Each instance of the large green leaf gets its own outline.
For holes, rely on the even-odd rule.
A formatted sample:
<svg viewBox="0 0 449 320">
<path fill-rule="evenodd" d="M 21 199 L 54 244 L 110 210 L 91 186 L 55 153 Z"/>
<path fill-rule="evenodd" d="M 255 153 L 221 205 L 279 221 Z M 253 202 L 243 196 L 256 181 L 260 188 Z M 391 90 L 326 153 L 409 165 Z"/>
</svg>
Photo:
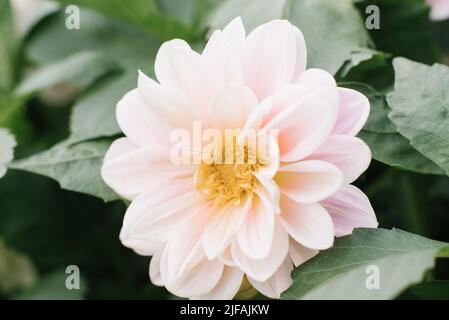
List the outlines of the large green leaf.
<svg viewBox="0 0 449 320">
<path fill-rule="evenodd" d="M 0 129 L 0 178 L 3 177 L 6 172 L 6 168 L 9 163 L 13 160 L 14 152 L 14 147 L 16 146 L 16 142 L 14 136 L 10 134 L 8 130 L 1 128 Z"/>
<path fill-rule="evenodd" d="M 370 40 L 360 16 L 350 0 L 283 0 L 279 1 L 257 0 L 228 0 L 220 7 L 211 18 L 210 25 L 213 29 L 221 28 L 236 16 L 241 16 L 248 31 L 252 30 L 256 26 L 273 19 L 283 18 L 287 19 L 301 29 L 305 38 L 308 50 L 308 67 L 322 68 L 332 73 L 336 73 L 346 60 L 350 59 L 351 53 L 369 45 Z"/>
<path fill-rule="evenodd" d="M 183 24 L 177 20 L 164 15 L 159 12 L 155 1 L 151 0 L 135 0 L 131 1 L 115 0 L 98 0 L 94 1 L 88 0 L 58 0 L 58 2 L 68 5 L 77 5 L 92 9 L 109 16 L 134 25 L 145 32 L 155 35 L 163 39 L 177 38 L 181 38 L 190 40 L 195 39 L 196 35 L 195 30 Z"/>
<path fill-rule="evenodd" d="M 69 83 L 77 87 L 83 87 L 107 73 L 116 68 L 115 63 L 109 60 L 105 54 L 93 51 L 86 51 L 74 54 L 58 62 L 47 65 L 41 67 L 19 84 L 16 90 L 16 94 L 21 95 L 31 94 L 56 85 Z"/>
<path fill-rule="evenodd" d="M 358 136 L 363 139 L 370 147 L 374 159 L 391 166 L 410 171 L 427 174 L 442 174 L 443 172 L 436 164 L 413 148 L 408 140 L 399 134 L 395 126 L 388 117 L 388 114 L 391 110 L 386 103 L 384 94 L 378 92 L 372 87 L 362 83 L 353 82 L 339 83 L 340 86 L 354 89 L 363 93 L 369 98 L 371 105 L 370 115 L 363 129 Z"/>
<path fill-rule="evenodd" d="M 64 141 L 50 149 L 32 156 L 28 158 L 16 161 L 10 164 L 10 168 L 31 172 L 49 177 L 57 180 L 63 189 L 75 191 L 95 196 L 101 198 L 105 201 L 110 201 L 118 198 L 116 194 L 104 183 L 100 175 L 100 170 L 104 156 L 111 142 L 111 140 L 101 140 L 89 141 L 73 145 L 69 145 L 68 141 Z"/>
<path fill-rule="evenodd" d="M 381 229 L 356 229 L 353 234 L 336 239 L 334 246 L 300 266 L 293 273 L 294 284 L 282 296 L 286 299 L 390 299 L 395 297 L 405 289 L 412 284 L 420 282 L 425 271 L 433 267 L 436 257 L 449 257 L 449 244 L 428 239 L 420 236 L 396 229 L 391 230 Z M 379 289 L 366 286 L 368 277 L 378 268 L 379 274 Z"/>
<path fill-rule="evenodd" d="M 440 166 L 449 175 L 449 68 L 442 65 L 436 64 L 431 67 L 402 58 L 395 58 L 393 62 L 395 73 L 395 89 L 387 98 L 389 106 L 392 110 L 389 116 L 401 134 L 408 139 L 413 147 Z"/>
<path fill-rule="evenodd" d="M 3 91 L 8 91 L 12 88 L 14 81 L 15 74 L 14 73 L 14 66 L 15 54 L 17 43 L 14 33 L 12 21 L 12 17 L 10 5 L 9 0 L 0 0 L 0 39 L 1 37 L 0 46 L 0 99 Z"/>
</svg>

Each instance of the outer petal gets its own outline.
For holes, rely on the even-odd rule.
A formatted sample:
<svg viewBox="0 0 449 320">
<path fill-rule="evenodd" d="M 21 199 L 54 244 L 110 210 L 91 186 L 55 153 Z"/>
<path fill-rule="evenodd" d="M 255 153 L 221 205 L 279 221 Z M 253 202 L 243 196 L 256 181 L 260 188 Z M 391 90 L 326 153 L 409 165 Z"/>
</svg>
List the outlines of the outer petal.
<svg viewBox="0 0 449 320">
<path fill-rule="evenodd" d="M 343 180 L 343 176 L 339 169 L 334 165 L 328 162 L 316 160 L 306 160 L 284 166 L 280 168 L 275 178 L 276 181 L 279 186 L 282 193 L 296 201 L 304 203 L 315 203 L 328 197 L 339 189 Z"/>
<path fill-rule="evenodd" d="M 344 178 L 343 183 L 346 184 L 350 183 L 357 179 L 369 166 L 371 159 L 371 152 L 368 146 L 360 139 L 356 137 L 343 135 L 333 135 L 328 138 L 323 145 L 316 150 L 312 155 L 307 158 L 309 160 L 322 160 L 333 164 L 337 166 L 343 174 Z"/>
<path fill-rule="evenodd" d="M 187 95 L 199 106 L 201 110 L 205 111 L 211 99 L 216 93 L 223 83 L 223 77 L 217 67 L 213 65 L 210 61 L 192 50 L 185 41 L 179 40 L 172 40 L 163 44 L 159 50 L 155 62 L 155 72 L 158 79 L 161 84 L 175 89 L 179 89 Z"/>
<path fill-rule="evenodd" d="M 324 208 L 318 204 L 302 204 L 294 201 L 285 196 L 281 196 L 281 220 L 283 225 L 293 239 L 305 246 L 312 249 L 321 250 L 327 249 L 332 246 L 334 238 L 334 232 L 332 220 Z"/>
<path fill-rule="evenodd" d="M 307 100 L 296 105 L 290 106 L 281 112 L 266 124 L 265 129 L 278 129 L 278 140 L 282 162 L 293 162 L 301 160 L 313 153 L 326 139 L 334 126 L 337 117 L 338 105 L 336 103 L 325 103 L 325 100 Z"/>
<path fill-rule="evenodd" d="M 233 83 L 229 83 L 224 86 L 213 99 L 208 109 L 208 123 L 209 127 L 217 129 L 239 129 L 243 128 L 250 113 L 257 105 L 257 99 L 250 89 L 241 85 Z"/>
<path fill-rule="evenodd" d="M 242 83 L 242 74 L 241 61 L 239 53 L 233 45 L 227 38 L 223 32 L 219 30 L 216 30 L 209 39 L 203 51 L 202 55 L 206 58 L 210 60 L 210 62 L 219 68 L 225 81 L 227 81 Z"/>
<path fill-rule="evenodd" d="M 233 258 L 237 266 L 245 272 L 251 278 L 258 281 L 265 281 L 273 275 L 283 262 L 288 253 L 288 234 L 281 225 L 279 221 L 276 221 L 272 246 L 270 252 L 266 258 L 255 260 L 251 259 L 244 254 L 239 247 L 237 241 L 233 241 L 231 249 Z"/>
<path fill-rule="evenodd" d="M 153 284 L 159 286 L 163 286 L 164 284 L 160 271 L 161 257 L 163 249 L 158 249 L 160 250 L 156 250 L 152 258 L 151 257 L 149 272 L 150 278 Z"/>
<path fill-rule="evenodd" d="M 232 20 L 222 31 L 227 40 L 234 48 L 239 55 L 241 55 L 242 54 L 246 35 L 246 32 L 241 18 L 237 17 Z"/>
<path fill-rule="evenodd" d="M 152 112 L 148 105 L 141 95 L 139 94 L 137 89 L 134 89 L 126 94 L 117 104 L 116 113 L 117 122 L 124 133 L 131 141 L 137 145 L 144 146 L 150 146 L 161 142 L 161 137 L 158 133 L 167 130 L 164 123 L 160 123 Z"/>
<path fill-rule="evenodd" d="M 161 190 L 158 185 L 138 196 L 130 205 L 125 215 L 122 228 L 120 234 L 120 239 L 124 245 L 131 248 L 140 254 L 147 255 L 153 254 L 154 248 L 158 248 L 163 243 L 169 239 L 171 233 L 176 227 L 186 220 L 197 211 L 200 204 L 200 200 L 196 194 L 191 190 L 191 186 L 188 180 L 167 181 L 165 188 Z"/>
<path fill-rule="evenodd" d="M 338 90 L 340 98 L 340 105 L 338 118 L 332 133 L 335 134 L 351 135 L 355 136 L 362 128 L 368 118 L 370 107 L 369 99 L 361 93 L 355 90 L 343 88 L 339 88 Z"/>
<path fill-rule="evenodd" d="M 117 148 L 123 150 L 123 140 L 112 144 L 105 158 L 106 160 L 102 167 L 101 172 L 103 180 L 110 186 L 120 195 L 125 198 L 132 200 L 139 194 L 156 183 L 174 178 L 179 178 L 193 176 L 194 170 L 194 165 L 173 165 L 170 159 L 170 147 L 167 145 L 156 146 L 136 149 L 121 156 L 113 157 L 111 155 L 115 155 L 121 151 Z"/>
<path fill-rule="evenodd" d="M 274 20 L 258 27 L 249 34 L 246 41 L 243 57 L 243 71 L 245 84 L 252 88 L 260 100 L 272 94 L 278 89 L 285 85 L 289 84 L 295 77 L 305 69 L 306 61 L 306 46 L 301 31 L 286 20 Z"/>
<path fill-rule="evenodd" d="M 261 259 L 267 257 L 271 250 L 274 231 L 275 215 L 274 209 L 269 200 L 263 195 L 254 197 L 252 206 L 245 218 L 244 222 L 237 235 L 237 239 L 239 247 L 244 254 L 252 259 Z"/>
<path fill-rule="evenodd" d="M 351 185 L 348 185 L 343 187 L 337 192 L 327 199 L 321 202 L 330 215 L 333 221 L 336 236 L 341 236 L 351 234 L 353 229 L 359 227 L 376 228 L 378 224 L 374 211 L 368 199 L 364 193 L 356 187 Z"/>
<path fill-rule="evenodd" d="M 244 273 L 238 268 L 229 267 L 225 267 L 221 278 L 214 289 L 207 293 L 200 296 L 195 297 L 192 299 L 207 300 L 229 300 L 233 298 L 238 292 L 243 279 Z"/>
<path fill-rule="evenodd" d="M 290 274 L 293 270 L 293 264 L 291 259 L 288 255 L 280 267 L 274 274 L 274 275 L 267 280 L 262 282 L 257 281 L 253 279 L 249 278 L 248 279 L 252 286 L 260 292 L 266 296 L 273 299 L 279 299 L 283 291 L 287 289 L 292 285 L 293 281 Z"/>
<path fill-rule="evenodd" d="M 298 266 L 315 256 L 319 251 L 305 247 L 296 241 L 292 238 L 290 238 L 289 254 L 295 266 Z"/>
<path fill-rule="evenodd" d="M 219 256 L 226 248 L 229 245 L 241 226 L 250 208 L 252 200 L 250 197 L 246 202 L 238 206 L 231 203 L 225 207 L 218 209 L 214 214 L 214 216 L 207 226 L 204 236 L 203 245 L 206 255 L 209 259 L 213 259 Z"/>
<path fill-rule="evenodd" d="M 432 20 L 437 21 L 445 20 L 449 18 L 449 2 L 446 0 L 427 0 L 427 1 L 431 7 L 431 11 L 430 16 Z"/>
</svg>

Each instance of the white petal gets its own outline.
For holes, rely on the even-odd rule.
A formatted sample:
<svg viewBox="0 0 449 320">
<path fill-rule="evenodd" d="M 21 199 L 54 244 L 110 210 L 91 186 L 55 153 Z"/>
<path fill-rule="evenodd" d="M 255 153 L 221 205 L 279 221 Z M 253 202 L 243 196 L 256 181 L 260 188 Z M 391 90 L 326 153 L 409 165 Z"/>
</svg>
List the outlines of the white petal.
<svg viewBox="0 0 449 320">
<path fill-rule="evenodd" d="M 319 204 L 302 204 L 294 201 L 285 196 L 281 196 L 281 222 L 292 238 L 308 248 L 319 250 L 327 249 L 332 246 L 334 239 L 334 232 L 332 220 L 324 208 Z"/>
<path fill-rule="evenodd" d="M 238 292 L 242 282 L 244 274 L 240 269 L 236 268 L 229 267 L 225 267 L 222 276 L 220 280 L 213 290 L 207 293 L 200 296 L 195 297 L 192 299 L 205 300 L 229 300 L 233 298 Z"/>
<path fill-rule="evenodd" d="M 344 178 L 343 183 L 346 184 L 353 182 L 368 168 L 371 161 L 371 151 L 364 141 L 356 137 L 344 135 L 331 135 L 312 155 L 307 158 L 309 160 L 322 160 L 333 164 L 338 167 L 343 174 Z"/>
<path fill-rule="evenodd" d="M 368 199 L 364 193 L 356 187 L 351 185 L 346 185 L 330 197 L 321 202 L 330 215 L 333 221 L 336 236 L 341 236 L 351 234 L 354 228 L 361 227 L 372 228 L 376 228 L 378 224 L 374 211 Z"/>
<path fill-rule="evenodd" d="M 288 84 L 305 69 L 306 61 L 306 47 L 302 33 L 298 28 L 292 25 L 286 20 L 273 20 L 254 29 L 248 36 L 246 40 L 243 58 L 243 67 L 244 81 L 256 94 L 260 100 L 272 94 L 278 89 Z"/>
<path fill-rule="evenodd" d="M 328 197 L 339 189 L 342 184 L 343 176 L 340 170 L 334 165 L 328 162 L 317 160 L 306 160 L 280 167 L 275 179 L 280 188 L 281 192 L 296 201 L 304 203 L 314 203 L 322 200 Z"/>
<path fill-rule="evenodd" d="M 211 99 L 216 93 L 223 83 L 223 77 L 217 67 L 213 65 L 210 61 L 192 50 L 185 41 L 179 40 L 172 40 L 163 44 L 159 50 L 155 62 L 155 72 L 158 79 L 162 85 L 181 90 L 195 102 L 204 113 Z"/>
<path fill-rule="evenodd" d="M 240 17 L 237 17 L 232 20 L 223 30 L 223 34 L 239 55 L 241 55 L 243 51 L 244 41 L 245 43 L 246 32 L 244 26 Z"/>
<path fill-rule="evenodd" d="M 370 104 L 368 98 L 361 93 L 355 90 L 343 88 L 338 88 L 339 97 L 340 103 L 339 114 L 332 133 L 335 134 L 350 135 L 355 136 L 362 128 L 367 121 L 370 110 Z"/>
<path fill-rule="evenodd" d="M 264 295 L 270 298 L 275 299 L 280 299 L 281 294 L 292 285 L 293 281 L 291 277 L 291 273 L 293 269 L 293 263 L 288 255 L 280 267 L 275 273 L 274 275 L 267 280 L 262 282 L 257 281 L 253 279 L 249 278 L 248 279 L 252 286 Z"/>
<path fill-rule="evenodd" d="M 258 281 L 265 281 L 273 275 L 283 262 L 288 253 L 288 235 L 279 221 L 276 221 L 272 245 L 270 252 L 266 258 L 255 260 L 250 258 L 242 252 L 238 245 L 237 241 L 234 241 L 231 248 L 233 259 L 238 267 L 244 271 L 248 276 Z"/>
<path fill-rule="evenodd" d="M 162 252 L 162 248 L 158 250 L 157 250 L 151 259 L 150 264 L 149 272 L 150 278 L 153 284 L 159 286 L 164 286 L 164 284 L 160 271 L 161 258 Z"/>
<path fill-rule="evenodd" d="M 289 252 L 291 259 L 292 259 L 295 266 L 298 266 L 315 256 L 319 251 L 305 247 L 296 241 L 292 238 L 290 238 L 289 241 L 290 245 L 289 248 Z"/>
</svg>

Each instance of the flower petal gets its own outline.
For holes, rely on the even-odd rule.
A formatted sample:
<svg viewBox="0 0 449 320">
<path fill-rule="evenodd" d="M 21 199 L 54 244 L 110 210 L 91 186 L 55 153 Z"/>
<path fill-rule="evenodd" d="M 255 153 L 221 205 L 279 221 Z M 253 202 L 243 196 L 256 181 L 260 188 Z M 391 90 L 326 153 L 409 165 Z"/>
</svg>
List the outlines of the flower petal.
<svg viewBox="0 0 449 320">
<path fill-rule="evenodd" d="M 149 273 L 151 281 L 154 285 L 159 286 L 164 286 L 164 282 L 161 275 L 160 271 L 160 267 L 161 261 L 162 249 L 156 250 L 151 259 L 150 264 Z"/>
<path fill-rule="evenodd" d="M 290 238 L 289 241 L 290 245 L 289 246 L 289 253 L 292 260 L 295 266 L 298 266 L 315 256 L 319 251 L 305 247 L 296 241 L 292 238 Z"/>
<path fill-rule="evenodd" d="M 281 196 L 281 222 L 292 238 L 299 242 L 301 244 L 311 249 L 322 250 L 327 249 L 332 246 L 334 239 L 334 232 L 332 220 L 324 208 L 319 204 L 304 204 L 296 202 L 284 196 Z"/>
<path fill-rule="evenodd" d="M 270 252 L 272 245 L 274 230 L 275 215 L 273 207 L 268 199 L 263 195 L 259 196 L 255 196 L 251 207 L 237 235 L 238 246 L 245 255 L 252 259 L 261 259 L 266 257 Z"/>
<path fill-rule="evenodd" d="M 356 137 L 344 135 L 333 135 L 328 137 L 324 144 L 317 149 L 312 155 L 307 158 L 309 160 L 322 160 L 333 164 L 338 167 L 343 174 L 344 178 L 343 183 L 348 184 L 354 181 L 368 168 L 371 161 L 371 151 L 364 141 Z"/>
<path fill-rule="evenodd" d="M 323 200 L 338 190 L 341 185 L 343 180 L 343 176 L 340 170 L 334 165 L 328 162 L 317 160 L 306 160 L 287 165 L 280 168 L 275 178 L 275 180 L 279 186 L 282 193 L 296 201 L 304 203 L 314 203 Z"/>
<path fill-rule="evenodd" d="M 247 37 L 243 57 L 243 69 L 244 81 L 255 93 L 260 100 L 270 95 L 283 86 L 288 84 L 305 69 L 306 61 L 306 47 L 303 35 L 299 29 L 291 24 L 286 20 L 273 20 L 254 29 Z"/>
<path fill-rule="evenodd" d="M 255 260 L 250 258 L 240 250 L 237 240 L 233 242 L 231 248 L 233 258 L 237 266 L 245 272 L 251 278 L 258 281 L 265 281 L 273 275 L 283 262 L 288 253 L 288 235 L 282 226 L 280 222 L 276 220 L 272 246 L 269 253 L 266 258 Z"/>
<path fill-rule="evenodd" d="M 165 188 L 161 189 L 160 186 L 156 186 L 138 196 L 131 204 L 126 212 L 120 234 L 120 239 L 124 245 L 132 249 L 141 254 L 150 255 L 154 253 L 154 248 L 158 247 L 169 239 L 171 232 L 199 209 L 200 201 L 197 194 L 193 192 L 190 180 L 186 180 L 167 181 Z"/>
<path fill-rule="evenodd" d="M 341 236 L 351 234 L 353 229 L 358 227 L 375 228 L 379 225 L 378 224 L 374 211 L 368 199 L 364 193 L 356 187 L 351 185 L 346 185 L 330 197 L 323 201 L 321 203 L 330 215 L 333 221 L 336 236 Z"/>
<path fill-rule="evenodd" d="M 280 299 L 281 294 L 292 285 L 293 281 L 291 277 L 291 273 L 293 270 L 293 265 L 292 261 L 288 255 L 282 264 L 272 277 L 267 280 L 262 282 L 249 278 L 248 279 L 252 286 L 256 289 L 261 293 L 266 296 L 273 299 Z"/>
<path fill-rule="evenodd" d="M 216 210 L 212 219 L 209 223 L 205 231 L 203 242 L 203 246 L 207 256 L 209 259 L 213 259 L 219 256 L 231 242 L 241 226 L 250 208 L 252 202 L 252 198 L 248 198 L 243 204 L 235 205 L 232 203 L 222 208 Z"/>
<path fill-rule="evenodd" d="M 211 102 L 208 109 L 208 126 L 212 128 L 225 130 L 226 129 L 242 129 L 246 122 L 247 118 L 250 113 L 258 104 L 257 99 L 250 89 L 241 85 L 233 83 L 227 83 L 216 95 Z"/>
<path fill-rule="evenodd" d="M 239 268 L 225 267 L 221 278 L 213 290 L 207 293 L 197 297 L 193 297 L 193 299 L 204 300 L 229 300 L 233 298 L 238 292 L 242 282 L 244 274 Z"/>
<path fill-rule="evenodd" d="M 238 54 L 241 55 L 243 51 L 244 44 L 246 35 L 246 33 L 241 17 L 237 17 L 232 20 L 232 21 L 228 23 L 228 25 L 224 27 L 223 31 L 223 34 L 231 45 L 232 45 Z"/>
<path fill-rule="evenodd" d="M 171 40 L 163 44 L 159 50 L 155 62 L 155 71 L 157 78 L 162 85 L 181 90 L 195 102 L 204 113 L 211 99 L 216 93 L 223 83 L 223 79 L 222 75 L 216 66 L 215 66 L 207 59 L 190 49 L 189 45 L 184 40 Z"/>
<path fill-rule="evenodd" d="M 355 90 L 344 88 L 338 88 L 340 104 L 339 113 L 335 126 L 332 132 L 334 134 L 350 135 L 355 136 L 362 128 L 367 121 L 370 110 L 370 104 L 368 98 L 361 93 Z"/>
<path fill-rule="evenodd" d="M 111 154 L 118 153 L 117 148 L 123 148 L 122 143 L 116 143 L 111 146 L 106 157 L 107 161 L 102 166 L 101 173 L 103 180 L 120 195 L 127 199 L 132 200 L 139 194 L 156 183 L 170 179 L 193 176 L 195 165 L 176 165 L 171 162 L 170 157 L 170 146 L 166 145 L 159 145 L 151 147 L 141 148 L 117 157 L 111 159 Z"/>
</svg>

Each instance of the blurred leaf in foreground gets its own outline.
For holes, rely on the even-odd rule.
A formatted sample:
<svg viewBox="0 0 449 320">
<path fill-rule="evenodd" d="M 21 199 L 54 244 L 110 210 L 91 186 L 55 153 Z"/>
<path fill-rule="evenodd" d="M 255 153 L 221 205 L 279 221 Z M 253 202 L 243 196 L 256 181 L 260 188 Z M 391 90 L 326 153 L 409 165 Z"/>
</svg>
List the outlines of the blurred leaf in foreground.
<svg viewBox="0 0 449 320">
<path fill-rule="evenodd" d="M 420 282 L 423 277 L 424 272 L 433 267 L 437 257 L 449 258 L 449 244 L 428 239 L 420 236 L 396 229 L 391 230 L 381 229 L 356 229 L 353 234 L 336 239 L 334 246 L 301 265 L 293 273 L 294 284 L 282 296 L 286 299 L 391 299 L 395 297 L 412 284 Z M 372 270 L 378 270 L 379 289 L 370 289 L 367 283 Z"/>
<path fill-rule="evenodd" d="M 14 156 L 14 149 L 16 145 L 16 142 L 14 138 L 9 132 L 8 130 L 1 128 L 0 129 L 0 178 L 3 177 L 6 172 L 7 168 L 7 165 L 13 160 Z"/>
</svg>

